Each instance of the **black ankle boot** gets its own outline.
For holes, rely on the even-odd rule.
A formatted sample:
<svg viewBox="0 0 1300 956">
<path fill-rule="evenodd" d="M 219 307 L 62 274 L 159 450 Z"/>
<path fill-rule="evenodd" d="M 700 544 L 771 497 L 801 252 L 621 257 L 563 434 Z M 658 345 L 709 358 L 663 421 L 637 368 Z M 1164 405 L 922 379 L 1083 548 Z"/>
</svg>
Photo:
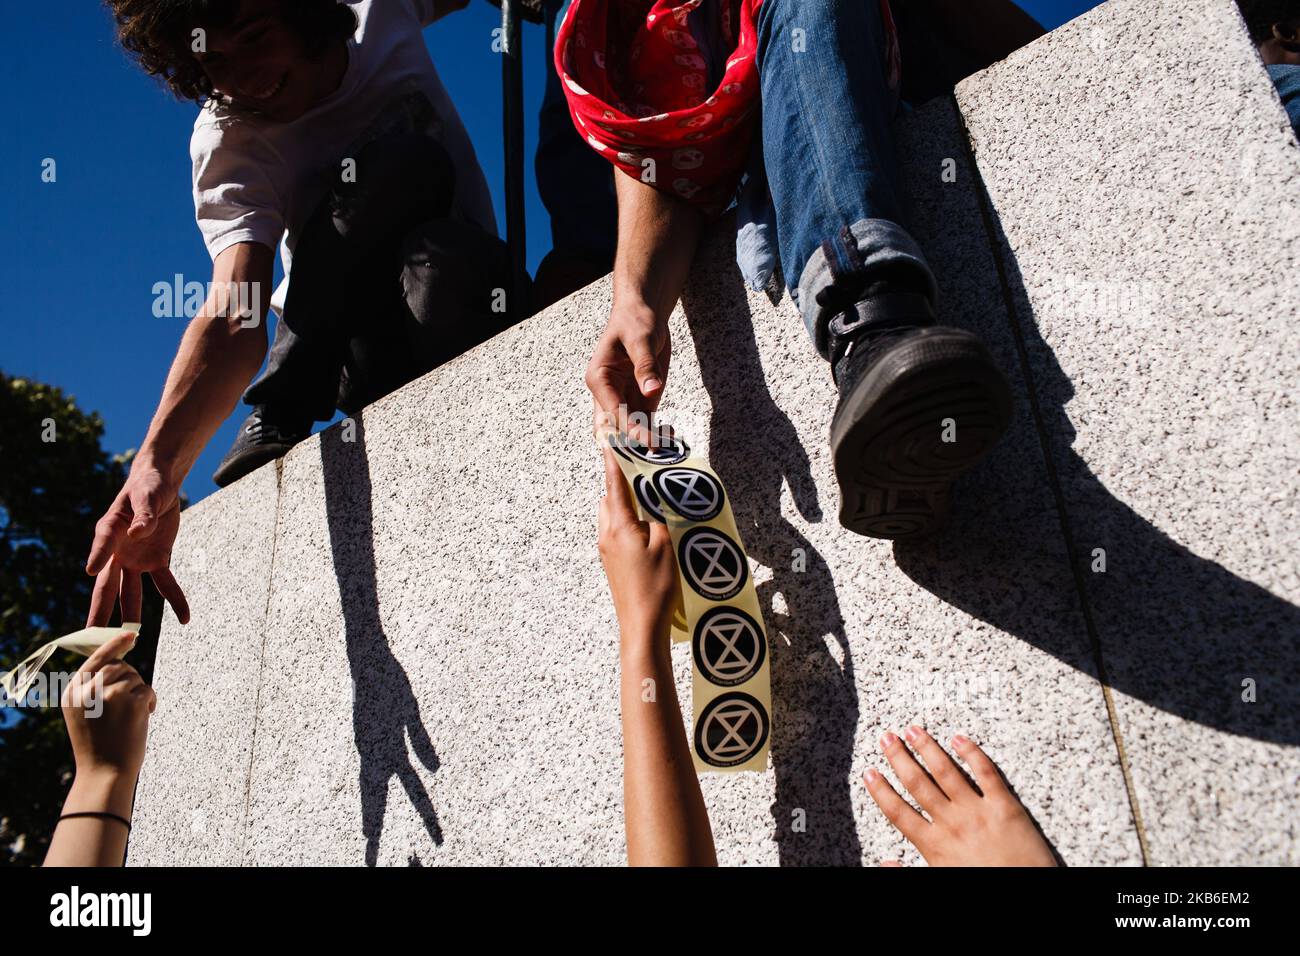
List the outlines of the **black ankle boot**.
<svg viewBox="0 0 1300 956">
<path fill-rule="evenodd" d="M 982 458 L 1003 434 L 1010 421 L 1012 402 L 1007 382 L 978 336 L 964 330 L 936 325 L 932 307 L 925 295 L 880 291 L 864 298 L 831 324 L 853 330 L 832 348 L 833 373 L 841 394 L 831 425 L 830 443 L 841 494 L 840 522 L 845 528 L 866 536 L 893 539 L 921 538 L 939 528 L 945 515 L 952 481 Z"/>
<path fill-rule="evenodd" d="M 312 422 L 308 416 L 268 413 L 268 406 L 256 406 L 243 424 L 237 437 L 213 476 L 213 481 L 220 487 L 225 487 L 265 464 L 281 457 L 295 445 L 310 435 Z"/>
</svg>

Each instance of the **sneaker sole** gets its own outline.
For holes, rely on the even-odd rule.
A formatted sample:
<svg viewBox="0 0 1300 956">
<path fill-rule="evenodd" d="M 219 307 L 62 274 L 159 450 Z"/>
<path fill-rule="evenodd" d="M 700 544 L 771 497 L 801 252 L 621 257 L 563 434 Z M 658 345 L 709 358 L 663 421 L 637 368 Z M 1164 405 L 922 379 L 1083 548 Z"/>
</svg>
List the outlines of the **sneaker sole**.
<svg viewBox="0 0 1300 956">
<path fill-rule="evenodd" d="M 261 467 L 284 456 L 294 446 L 293 444 L 264 446 L 224 460 L 213 474 L 213 482 L 220 488 L 224 488 Z"/>
<path fill-rule="evenodd" d="M 899 540 L 925 537 L 942 525 L 951 482 L 982 459 L 1005 432 L 1010 422 L 1012 403 L 1007 382 L 979 337 L 958 328 L 922 329 L 896 345 L 871 368 L 839 408 L 832 424 L 830 444 L 841 493 L 840 523 L 848 530 L 870 537 Z"/>
</svg>

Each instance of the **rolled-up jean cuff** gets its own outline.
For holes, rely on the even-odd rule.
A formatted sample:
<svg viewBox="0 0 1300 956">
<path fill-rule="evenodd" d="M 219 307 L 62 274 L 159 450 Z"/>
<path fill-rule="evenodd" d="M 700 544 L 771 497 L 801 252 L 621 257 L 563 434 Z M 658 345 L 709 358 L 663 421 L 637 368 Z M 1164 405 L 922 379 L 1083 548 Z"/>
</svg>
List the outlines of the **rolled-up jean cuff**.
<svg viewBox="0 0 1300 956">
<path fill-rule="evenodd" d="M 815 346 L 824 358 L 830 359 L 830 345 L 827 334 L 828 322 L 844 306 L 833 301 L 823 305 L 822 293 L 832 286 L 857 287 L 869 280 L 872 273 L 884 268 L 913 267 L 933 303 L 937 296 L 937 288 L 931 271 L 919 246 L 906 230 L 892 221 L 880 219 L 863 219 L 846 229 L 854 243 L 849 243 L 849 236 L 842 233 L 827 240 L 810 257 L 792 294 Z"/>
</svg>

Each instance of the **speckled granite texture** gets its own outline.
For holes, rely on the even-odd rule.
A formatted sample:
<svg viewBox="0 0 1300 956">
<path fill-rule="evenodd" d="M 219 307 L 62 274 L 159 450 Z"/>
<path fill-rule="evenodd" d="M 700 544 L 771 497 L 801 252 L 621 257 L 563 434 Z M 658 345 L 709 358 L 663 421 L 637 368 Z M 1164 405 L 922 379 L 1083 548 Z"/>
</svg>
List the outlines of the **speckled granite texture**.
<svg viewBox="0 0 1300 956">
<path fill-rule="evenodd" d="M 920 859 L 881 819 L 860 782 L 882 731 L 920 721 L 942 738 L 961 730 L 986 744 L 1066 862 L 1083 864 L 1299 862 L 1297 846 L 1297 510 L 1295 283 L 1300 247 L 1300 153 L 1228 0 L 1114 0 L 960 87 L 960 117 L 947 99 L 924 106 L 898 129 L 914 232 L 937 269 L 943 320 L 980 332 L 1012 380 L 1017 418 L 995 455 L 959 484 L 952 522 L 926 545 L 895 546 L 842 532 L 825 436 L 836 393 L 790 305 L 744 292 L 725 225 L 708 240 L 672 325 L 674 360 L 664 412 L 707 456 L 728 487 L 772 637 L 775 727 L 768 773 L 702 777 L 721 861 L 727 864 L 851 864 Z M 166 623 L 157 669 L 159 699 L 129 856 L 132 864 L 619 864 L 624 858 L 615 622 L 594 545 L 601 476 L 581 371 L 610 305 L 605 279 L 367 409 L 351 434 L 337 426 L 185 514 L 176 574 L 192 589 L 193 624 Z M 677 648 L 678 689 L 688 702 L 689 661 Z M 1244 678 L 1256 680 L 1256 703 L 1240 702 Z M 1106 549 L 1106 572 L 1092 574 L 1093 548 Z"/>
<path fill-rule="evenodd" d="M 176 574 L 181 575 L 195 624 L 183 629 L 168 611 L 154 669 L 158 703 L 150 724 L 149 755 L 141 772 L 128 854 L 129 864 L 164 861 L 179 865 L 238 865 L 246 836 L 249 768 L 252 758 L 275 541 L 278 488 L 274 467 L 259 470 L 240 483 L 237 493 L 215 495 L 185 513 L 176 545 Z"/>
<path fill-rule="evenodd" d="M 1149 861 L 1157 864 L 1300 863 L 1300 608 L 1298 476 L 1300 472 L 1300 425 L 1295 392 L 1300 376 L 1300 150 L 1231 0 L 1114 0 L 961 86 L 958 97 L 998 219 L 997 231 L 1076 551 L 1148 842 Z M 1093 573 L 1094 549 L 1105 551 L 1106 571 Z"/>
</svg>

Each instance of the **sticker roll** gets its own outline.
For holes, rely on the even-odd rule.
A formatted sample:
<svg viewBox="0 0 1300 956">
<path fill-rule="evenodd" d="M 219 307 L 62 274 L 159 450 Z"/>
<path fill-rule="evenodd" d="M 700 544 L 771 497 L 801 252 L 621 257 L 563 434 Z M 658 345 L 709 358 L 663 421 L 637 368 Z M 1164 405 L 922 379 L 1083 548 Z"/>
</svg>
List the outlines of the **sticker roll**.
<svg viewBox="0 0 1300 956">
<path fill-rule="evenodd" d="M 125 623 L 118 627 L 89 627 L 55 639 L 44 644 L 8 672 L 0 675 L 0 686 L 9 700 L 16 702 L 23 700 L 40 671 L 57 650 L 63 649 L 88 657 L 109 641 L 126 631 L 138 636 L 141 623 Z M 135 646 L 134 640 L 125 653 Z"/>
<path fill-rule="evenodd" d="M 705 461 L 692 453 L 686 441 L 662 426 L 652 449 L 623 433 L 608 432 L 607 437 L 642 520 L 663 522 L 669 529 L 677 561 L 681 602 L 674 612 L 672 640 L 690 642 L 692 662 L 693 731 L 690 735 L 697 772 L 766 771 L 771 729 L 770 658 L 767 636 L 747 558 L 723 483 Z"/>
<path fill-rule="evenodd" d="M 652 521 L 666 525 L 666 520 L 662 511 L 658 494 L 649 479 L 638 473 L 630 479 L 639 520 L 646 522 Z M 690 640 L 691 636 L 688 630 L 684 607 L 679 594 L 678 599 L 674 606 L 670 626 L 670 635 L 673 642 L 678 643 Z"/>
</svg>

